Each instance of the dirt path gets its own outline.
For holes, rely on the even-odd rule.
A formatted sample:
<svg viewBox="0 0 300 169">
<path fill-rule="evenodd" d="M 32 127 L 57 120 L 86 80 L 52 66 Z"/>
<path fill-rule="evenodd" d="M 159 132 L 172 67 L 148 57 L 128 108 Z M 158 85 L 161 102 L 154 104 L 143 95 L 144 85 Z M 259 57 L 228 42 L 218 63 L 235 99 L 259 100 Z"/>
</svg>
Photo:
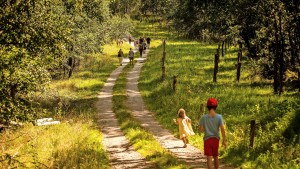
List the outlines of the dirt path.
<svg viewBox="0 0 300 169">
<path fill-rule="evenodd" d="M 151 164 L 130 146 L 130 144 L 123 134 L 119 126 L 119 124 L 112 110 L 112 97 L 113 87 L 117 78 L 122 71 L 125 66 L 122 66 L 113 71 L 102 89 L 100 94 L 98 95 L 99 100 L 96 105 L 99 113 L 98 122 L 104 137 L 103 142 L 105 148 L 109 155 L 110 160 L 112 168 L 118 169 L 133 168 L 141 169 L 142 168 L 154 168 Z M 122 65 L 126 65 L 126 63 Z"/>
<path fill-rule="evenodd" d="M 149 112 L 146 108 L 138 88 L 138 81 L 141 69 L 149 51 L 147 51 L 143 58 L 138 60 L 138 63 L 134 67 L 132 71 L 128 75 L 128 81 L 126 86 L 127 90 L 128 100 L 128 106 L 132 111 L 133 115 L 141 124 L 144 127 L 151 132 L 164 148 L 165 148 L 175 155 L 179 159 L 183 161 L 192 168 L 206 168 L 206 158 L 203 153 L 198 149 L 190 145 L 186 148 L 182 148 L 183 144 L 182 141 L 175 137 L 166 129 L 161 126 L 155 119 L 152 112 Z"/>
</svg>

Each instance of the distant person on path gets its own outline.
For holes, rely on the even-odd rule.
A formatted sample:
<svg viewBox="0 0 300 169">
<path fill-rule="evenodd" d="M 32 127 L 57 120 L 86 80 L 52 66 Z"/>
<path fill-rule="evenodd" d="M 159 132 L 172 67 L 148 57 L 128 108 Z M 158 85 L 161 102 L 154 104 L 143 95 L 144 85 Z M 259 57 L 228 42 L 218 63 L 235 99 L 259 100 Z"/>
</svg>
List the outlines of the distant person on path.
<svg viewBox="0 0 300 169">
<path fill-rule="evenodd" d="M 189 136 L 196 134 L 193 132 L 191 119 L 186 116 L 186 114 L 185 110 L 181 108 L 178 112 L 178 117 L 177 119 L 173 119 L 174 123 L 179 126 L 179 131 L 180 139 L 183 141 L 184 145 L 183 147 L 186 148 L 188 143 L 189 143 L 188 139 L 188 135 Z"/>
<path fill-rule="evenodd" d="M 123 60 L 123 54 L 124 56 L 122 49 L 120 49 L 118 53 L 118 55 L 120 66 L 122 66 Z"/>
<path fill-rule="evenodd" d="M 221 130 L 222 136 L 222 147 L 223 145 L 226 149 L 226 141 L 225 132 L 224 121 L 222 117 L 222 115 L 216 113 L 216 110 L 218 105 L 217 100 L 213 98 L 209 98 L 207 102 L 208 114 L 202 116 L 199 123 L 199 130 L 204 133 L 204 153 L 207 157 L 207 165 L 208 169 L 212 169 L 213 167 L 212 160 L 214 157 L 214 168 L 217 169 L 219 168 L 219 164 L 218 153 L 220 136 L 219 129 Z"/>
<path fill-rule="evenodd" d="M 129 44 L 131 44 L 132 40 L 131 36 L 128 37 Z"/>
<path fill-rule="evenodd" d="M 145 41 L 142 43 L 143 49 L 143 53 L 145 53 L 147 48 L 147 45 Z"/>
<path fill-rule="evenodd" d="M 140 36 L 139 42 L 141 45 L 144 41 L 145 40 L 141 37 Z"/>
<path fill-rule="evenodd" d="M 134 53 L 131 47 L 129 53 L 128 57 L 129 55 L 130 64 L 134 65 L 133 64 L 134 58 Z"/>
<path fill-rule="evenodd" d="M 135 42 L 135 49 L 138 49 L 139 43 L 139 41 L 137 39 Z"/>
<path fill-rule="evenodd" d="M 150 43 L 151 41 L 150 37 L 147 37 L 146 42 L 147 40 L 147 48 L 150 49 Z"/>
<path fill-rule="evenodd" d="M 140 56 L 141 58 L 143 54 L 143 45 L 141 44 L 139 44 L 139 48 Z"/>
</svg>

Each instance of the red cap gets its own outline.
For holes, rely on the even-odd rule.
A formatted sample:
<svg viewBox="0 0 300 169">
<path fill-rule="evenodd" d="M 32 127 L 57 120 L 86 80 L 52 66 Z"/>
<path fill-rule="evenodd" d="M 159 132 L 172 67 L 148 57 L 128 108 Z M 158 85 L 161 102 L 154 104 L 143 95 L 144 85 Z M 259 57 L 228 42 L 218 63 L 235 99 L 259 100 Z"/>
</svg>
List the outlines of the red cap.
<svg viewBox="0 0 300 169">
<path fill-rule="evenodd" d="M 209 98 L 207 101 L 207 106 L 213 107 L 217 107 L 217 100 L 214 98 Z"/>
</svg>

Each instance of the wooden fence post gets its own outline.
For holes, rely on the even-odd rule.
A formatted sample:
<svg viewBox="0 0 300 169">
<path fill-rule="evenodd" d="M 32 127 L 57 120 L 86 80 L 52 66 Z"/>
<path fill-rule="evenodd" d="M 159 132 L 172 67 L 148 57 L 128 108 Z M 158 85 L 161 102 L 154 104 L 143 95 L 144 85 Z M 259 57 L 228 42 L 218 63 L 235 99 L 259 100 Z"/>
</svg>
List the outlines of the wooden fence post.
<svg viewBox="0 0 300 169">
<path fill-rule="evenodd" d="M 298 87 L 300 93 L 300 68 L 298 68 Z"/>
<path fill-rule="evenodd" d="M 213 82 L 217 82 L 217 76 L 218 70 L 219 56 L 218 54 L 215 54 L 214 67 L 214 73 L 213 78 Z"/>
<path fill-rule="evenodd" d="M 162 77 L 161 78 L 163 82 L 165 78 L 165 66 L 163 66 L 162 69 Z"/>
<path fill-rule="evenodd" d="M 177 77 L 175 76 L 173 76 L 173 91 L 175 92 L 176 91 Z"/>
<path fill-rule="evenodd" d="M 162 78 L 161 76 L 162 82 L 165 78 L 165 63 L 166 51 L 165 53 L 166 43 L 164 39 L 163 41 L 163 49 L 162 64 Z"/>
<path fill-rule="evenodd" d="M 240 52 L 238 52 L 237 65 L 237 74 L 236 79 L 238 83 L 240 79 L 241 70 L 241 68 L 242 62 L 241 64 L 242 53 Z"/>
<path fill-rule="evenodd" d="M 253 148 L 254 143 L 255 131 L 255 120 L 251 120 L 250 125 L 250 148 Z"/>
<path fill-rule="evenodd" d="M 237 65 L 237 82 L 239 82 L 240 78 L 241 71 L 241 67 L 242 63 L 240 61 Z"/>
</svg>

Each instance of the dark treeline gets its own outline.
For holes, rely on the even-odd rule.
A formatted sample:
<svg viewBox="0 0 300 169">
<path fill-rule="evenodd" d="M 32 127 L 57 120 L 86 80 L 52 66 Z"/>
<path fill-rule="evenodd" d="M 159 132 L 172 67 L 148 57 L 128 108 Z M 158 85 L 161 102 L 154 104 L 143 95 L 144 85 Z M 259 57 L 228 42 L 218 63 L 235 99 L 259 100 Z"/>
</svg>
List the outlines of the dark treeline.
<svg viewBox="0 0 300 169">
<path fill-rule="evenodd" d="M 299 1 L 293 0 L 248 0 L 200 1 L 195 0 L 183 1 L 173 1 L 176 6 L 171 17 L 174 22 L 174 27 L 189 38 L 194 38 L 202 40 L 209 39 L 224 45 L 224 43 L 233 41 L 242 43 L 247 51 L 247 56 L 259 61 L 261 68 L 261 75 L 266 78 L 274 80 L 274 93 L 279 94 L 283 92 L 284 83 L 288 80 L 293 81 L 299 84 L 299 79 L 295 79 L 300 75 L 299 65 L 300 61 L 299 55 L 300 39 L 300 5 Z M 286 74 L 287 71 L 294 76 L 287 77 Z"/>
</svg>

